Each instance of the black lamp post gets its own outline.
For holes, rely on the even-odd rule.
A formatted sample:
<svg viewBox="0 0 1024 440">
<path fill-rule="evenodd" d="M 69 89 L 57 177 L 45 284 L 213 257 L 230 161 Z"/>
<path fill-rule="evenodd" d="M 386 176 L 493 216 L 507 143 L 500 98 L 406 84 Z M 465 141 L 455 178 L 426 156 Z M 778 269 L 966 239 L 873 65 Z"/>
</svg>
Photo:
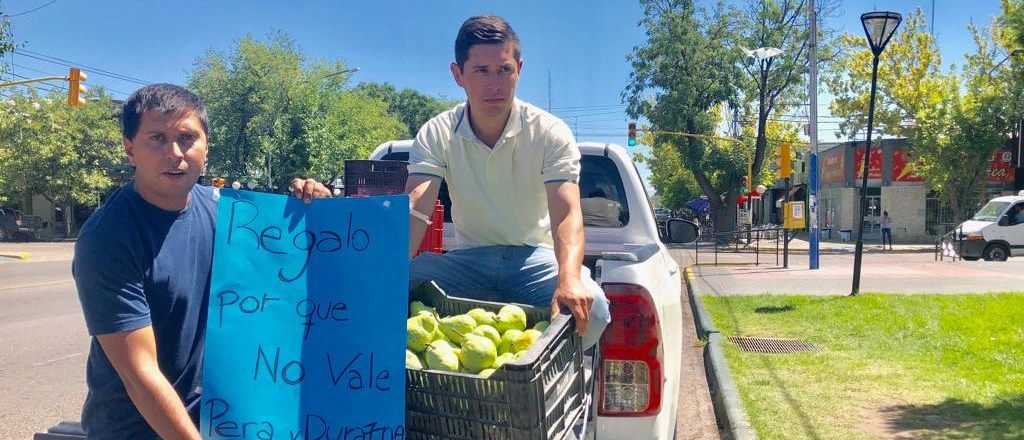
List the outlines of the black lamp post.
<svg viewBox="0 0 1024 440">
<path fill-rule="evenodd" d="M 870 94 L 867 130 L 867 141 L 863 158 L 862 183 L 860 193 L 858 232 L 856 244 L 853 281 L 851 296 L 859 294 L 860 277 L 863 248 L 863 235 L 867 204 L 867 197 L 866 193 L 871 147 L 871 139 L 873 128 L 873 116 L 876 91 L 877 73 L 879 56 L 894 34 L 902 19 L 899 13 L 884 11 L 876 11 L 862 14 L 861 18 L 862 24 L 873 54 L 872 65 L 872 76 Z"/>
</svg>

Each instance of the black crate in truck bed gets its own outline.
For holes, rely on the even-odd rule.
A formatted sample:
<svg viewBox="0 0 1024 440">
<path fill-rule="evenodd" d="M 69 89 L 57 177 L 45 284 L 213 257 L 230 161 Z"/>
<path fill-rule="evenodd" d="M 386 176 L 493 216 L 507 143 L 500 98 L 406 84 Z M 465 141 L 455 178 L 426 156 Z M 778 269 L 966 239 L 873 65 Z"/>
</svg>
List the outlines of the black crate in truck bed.
<svg viewBox="0 0 1024 440">
<path fill-rule="evenodd" d="M 522 358 L 505 364 L 486 379 L 470 374 L 406 369 L 406 427 L 409 439 L 440 440 L 549 440 L 566 438 L 583 414 L 587 400 L 585 394 L 582 342 L 569 315 L 561 315 L 554 319 L 538 341 L 531 346 Z M 427 283 L 410 292 L 410 301 L 417 300 L 434 307 L 441 316 L 461 314 L 477 307 L 496 312 L 505 304 L 448 297 L 433 283 Z M 525 310 L 530 323 L 547 320 L 551 317 L 546 309 L 517 304 Z"/>
</svg>

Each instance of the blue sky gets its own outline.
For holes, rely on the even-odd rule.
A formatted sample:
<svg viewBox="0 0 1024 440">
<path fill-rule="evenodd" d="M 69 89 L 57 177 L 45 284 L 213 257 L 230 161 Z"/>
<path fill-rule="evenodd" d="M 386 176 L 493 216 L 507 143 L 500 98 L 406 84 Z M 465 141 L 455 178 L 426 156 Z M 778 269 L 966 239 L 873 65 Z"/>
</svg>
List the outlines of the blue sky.
<svg viewBox="0 0 1024 440">
<path fill-rule="evenodd" d="M 194 61 L 208 50 L 229 50 L 237 39 L 247 34 L 263 39 L 271 30 L 285 30 L 311 59 L 342 59 L 350 66 L 360 68 L 353 81 L 377 81 L 456 99 L 465 96 L 451 78 L 447 66 L 453 58 L 453 41 L 459 25 L 468 16 L 491 12 L 506 17 L 522 39 L 525 65 L 518 93 L 519 97 L 545 108 L 549 105 L 577 132 L 579 139 L 625 144 L 626 118 L 619 96 L 630 75 L 625 55 L 645 38 L 637 24 L 643 14 L 638 1 L 567 0 L 563 1 L 322 1 L 256 2 L 228 1 L 105 1 L 59 0 L 49 6 L 11 19 L 16 40 L 25 43 L 24 49 L 147 81 L 185 83 Z M 974 47 L 966 24 L 987 25 L 999 12 L 999 0 L 935 0 L 935 32 L 945 63 L 962 63 L 962 55 Z M 861 35 L 860 13 L 880 7 L 907 14 L 919 6 L 931 17 L 932 0 L 897 0 L 875 1 L 846 0 L 826 25 Z M 14 63 L 14 73 L 27 77 L 66 72 L 66 67 L 16 54 L 4 61 Z M 133 91 L 139 85 L 90 73 L 88 84 L 107 86 L 117 98 Z M 13 15 L 45 4 L 51 0 L 0 0 L 0 11 Z M 822 142 L 832 140 L 835 123 L 825 120 L 820 124 Z M 821 96 L 821 113 L 827 116 L 827 96 Z"/>
</svg>

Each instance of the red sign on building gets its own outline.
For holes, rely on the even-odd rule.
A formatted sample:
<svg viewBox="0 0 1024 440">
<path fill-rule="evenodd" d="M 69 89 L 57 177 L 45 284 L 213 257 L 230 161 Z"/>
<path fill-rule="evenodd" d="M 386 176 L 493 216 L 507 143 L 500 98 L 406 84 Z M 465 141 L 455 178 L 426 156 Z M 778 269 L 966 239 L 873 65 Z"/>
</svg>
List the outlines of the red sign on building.
<svg viewBox="0 0 1024 440">
<path fill-rule="evenodd" d="M 878 147 L 873 147 L 871 150 L 870 159 L 868 163 L 868 179 L 882 179 L 882 149 Z M 864 147 L 858 147 L 855 151 L 854 157 L 855 161 L 855 175 L 857 180 L 861 180 L 863 173 Z"/>
<path fill-rule="evenodd" d="M 910 155 L 902 149 L 894 149 L 892 157 L 892 180 L 895 182 L 920 182 L 924 181 L 924 178 L 915 174 L 912 169 Z"/>
<path fill-rule="evenodd" d="M 994 152 L 989 164 L 987 175 L 987 181 L 993 183 L 1013 183 L 1015 180 L 1015 165 L 1013 162 L 1013 155 L 1011 151 L 1001 149 Z"/>
</svg>

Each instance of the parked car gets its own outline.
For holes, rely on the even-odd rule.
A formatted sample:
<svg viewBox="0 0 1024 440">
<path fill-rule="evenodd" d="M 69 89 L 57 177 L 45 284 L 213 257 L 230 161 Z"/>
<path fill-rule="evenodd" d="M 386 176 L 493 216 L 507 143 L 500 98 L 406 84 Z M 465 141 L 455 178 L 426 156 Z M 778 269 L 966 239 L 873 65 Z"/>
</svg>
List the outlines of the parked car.
<svg viewBox="0 0 1024 440">
<path fill-rule="evenodd" d="M 37 231 L 40 223 L 38 217 L 24 215 L 18 210 L 8 207 L 0 207 L 0 242 L 5 241 L 9 241 L 20 240 L 25 241 L 37 239 Z"/>
<path fill-rule="evenodd" d="M 973 261 L 983 258 L 988 261 L 1004 261 L 1013 256 L 1024 256 L 1024 190 L 1016 196 L 996 197 L 983 206 L 971 219 L 961 224 L 954 232 L 961 241 L 954 247 L 965 260 Z"/>
</svg>

